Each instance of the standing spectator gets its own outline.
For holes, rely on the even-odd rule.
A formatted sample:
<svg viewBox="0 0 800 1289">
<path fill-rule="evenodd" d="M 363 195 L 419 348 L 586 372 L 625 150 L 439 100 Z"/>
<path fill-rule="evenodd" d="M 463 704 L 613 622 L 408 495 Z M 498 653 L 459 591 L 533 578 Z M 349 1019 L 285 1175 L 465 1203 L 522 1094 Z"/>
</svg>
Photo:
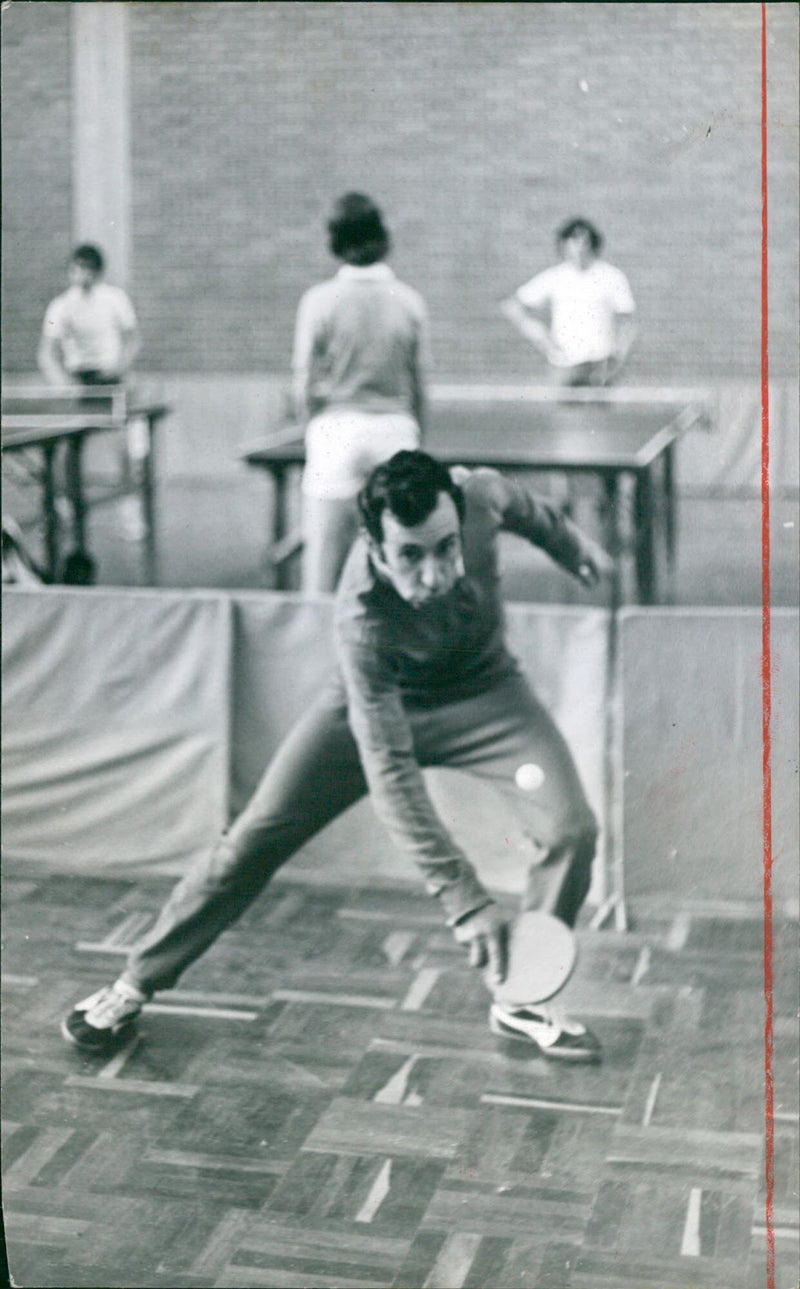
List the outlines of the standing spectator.
<svg viewBox="0 0 800 1289">
<path fill-rule="evenodd" d="M 428 364 L 427 311 L 420 294 L 397 279 L 386 261 L 391 241 L 378 206 L 364 194 L 347 193 L 336 201 L 328 225 L 329 249 L 343 263 L 333 278 L 309 289 L 299 302 L 292 359 L 295 412 L 306 433 L 306 466 L 303 482 L 303 588 L 309 592 L 333 591 L 358 526 L 356 496 L 372 469 L 399 450 L 419 447 L 425 416 L 425 375 Z"/>
<path fill-rule="evenodd" d="M 502 311 L 520 333 L 545 355 L 556 383 L 563 386 L 604 386 L 614 382 L 624 366 L 636 333 L 634 317 L 635 304 L 627 278 L 620 270 L 601 258 L 603 236 L 588 220 L 577 218 L 569 221 L 557 232 L 557 245 L 562 261 L 531 278 L 500 306 Z"/>
<path fill-rule="evenodd" d="M 53 299 L 45 312 L 37 358 L 40 372 L 52 385 L 115 385 L 124 380 L 140 347 L 137 320 L 133 306 L 125 290 L 104 282 L 104 256 L 97 246 L 86 243 L 76 247 L 71 254 L 68 267 L 69 289 Z M 128 540 L 141 541 L 147 532 L 139 496 L 129 495 L 123 498 L 120 512 L 123 532 Z M 125 488 L 130 489 L 141 451 L 131 424 L 126 443 L 120 448 L 120 468 Z M 81 564 L 82 554 L 75 552 L 68 559 L 65 581 L 92 581 L 93 571 Z"/>
<path fill-rule="evenodd" d="M 137 320 L 130 300 L 124 291 L 103 281 L 104 263 L 102 252 L 94 245 L 82 244 L 72 252 L 68 266 L 69 289 L 51 301 L 46 310 L 38 353 L 38 365 L 43 376 L 50 384 L 114 384 L 125 377 L 139 349 Z"/>
</svg>

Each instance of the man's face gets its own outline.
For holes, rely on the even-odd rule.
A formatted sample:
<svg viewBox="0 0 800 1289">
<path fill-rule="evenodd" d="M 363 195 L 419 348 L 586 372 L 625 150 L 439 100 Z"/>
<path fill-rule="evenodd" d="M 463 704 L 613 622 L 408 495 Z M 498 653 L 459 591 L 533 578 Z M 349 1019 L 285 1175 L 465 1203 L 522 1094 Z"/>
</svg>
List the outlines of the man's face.
<svg viewBox="0 0 800 1289">
<path fill-rule="evenodd" d="M 561 244 L 563 258 L 577 267 L 584 268 L 595 258 L 589 234 L 585 229 L 578 229 L 569 237 L 564 239 Z"/>
<path fill-rule="evenodd" d="M 389 509 L 385 510 L 382 517 L 383 542 L 380 547 L 370 540 L 371 555 L 378 571 L 389 580 L 400 597 L 417 609 L 448 593 L 464 574 L 460 524 L 456 507 L 450 494 L 439 493 L 436 508 L 421 524 L 411 527 L 404 526 Z"/>
<path fill-rule="evenodd" d="M 70 285 L 77 287 L 81 290 L 86 291 L 90 290 L 97 279 L 97 274 L 93 268 L 88 264 L 80 260 L 70 261 L 68 268 L 68 277 Z"/>
</svg>

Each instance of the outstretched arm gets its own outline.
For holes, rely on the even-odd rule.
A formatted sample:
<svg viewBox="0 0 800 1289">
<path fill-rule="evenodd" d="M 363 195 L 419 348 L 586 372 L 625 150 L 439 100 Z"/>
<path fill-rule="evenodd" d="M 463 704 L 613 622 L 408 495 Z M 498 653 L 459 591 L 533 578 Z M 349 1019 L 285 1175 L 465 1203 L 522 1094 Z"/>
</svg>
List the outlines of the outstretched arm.
<svg viewBox="0 0 800 1289">
<path fill-rule="evenodd" d="M 72 383 L 72 379 L 63 366 L 60 343 L 52 336 L 47 334 L 46 328 L 41 336 L 37 353 L 37 363 L 39 370 L 46 381 L 53 385 L 62 385 Z"/>
<path fill-rule="evenodd" d="M 637 335 L 638 330 L 634 314 L 629 312 L 615 314 L 615 347 L 609 363 L 610 371 L 610 376 L 614 376 L 622 369 L 626 362 Z"/>
<path fill-rule="evenodd" d="M 141 339 L 136 322 L 121 329 L 121 345 L 120 368 L 119 373 L 108 373 L 112 375 L 118 375 L 123 376 L 128 372 L 141 348 Z"/>
<path fill-rule="evenodd" d="M 410 726 L 397 688 L 382 666 L 378 648 L 368 637 L 353 639 L 346 630 L 337 632 L 337 650 L 346 687 L 349 721 L 356 741 L 375 812 L 400 848 L 410 853 L 424 876 L 429 893 L 439 897 L 450 924 L 488 902 L 488 897 L 464 854 L 442 822 L 431 801 L 414 753 Z"/>
<path fill-rule="evenodd" d="M 427 389 L 431 364 L 429 325 L 427 311 L 422 304 L 418 325 L 417 339 L 411 364 L 411 383 L 412 413 L 418 424 L 423 438 L 427 427 Z"/>
<path fill-rule="evenodd" d="M 471 965 L 482 966 L 489 962 L 499 981 L 504 975 L 504 924 L 494 902 L 480 882 L 472 866 L 443 823 L 430 800 L 414 751 L 410 726 L 397 688 L 383 668 L 378 647 L 368 636 L 355 638 L 346 628 L 337 632 L 337 650 L 347 690 L 349 722 L 355 738 L 375 811 L 396 844 L 412 857 L 424 878 L 428 892 L 437 897 L 458 941 L 469 948 Z"/>
<path fill-rule="evenodd" d="M 636 305 L 627 277 L 618 269 L 609 268 L 612 278 L 611 304 L 614 310 L 614 349 L 609 361 L 609 378 L 613 379 L 625 364 L 637 334 L 637 327 L 635 315 Z"/>
<path fill-rule="evenodd" d="M 315 340 L 314 328 L 316 313 L 311 292 L 306 292 L 299 304 L 296 318 L 292 360 L 292 382 L 293 410 L 296 421 L 301 425 L 305 425 L 313 413 L 311 405 L 311 369 Z"/>
<path fill-rule="evenodd" d="M 595 586 L 602 576 L 613 572 L 613 559 L 595 540 L 581 530 L 558 509 L 546 500 L 530 492 L 519 483 L 490 468 L 473 471 L 474 484 L 483 494 L 494 513 L 498 529 L 514 533 L 542 549 L 555 561 L 588 587 Z"/>
<path fill-rule="evenodd" d="M 515 329 L 551 362 L 557 362 L 561 356 L 561 352 L 546 324 L 531 310 L 525 307 L 516 295 L 512 295 L 501 303 L 500 310 Z"/>
</svg>

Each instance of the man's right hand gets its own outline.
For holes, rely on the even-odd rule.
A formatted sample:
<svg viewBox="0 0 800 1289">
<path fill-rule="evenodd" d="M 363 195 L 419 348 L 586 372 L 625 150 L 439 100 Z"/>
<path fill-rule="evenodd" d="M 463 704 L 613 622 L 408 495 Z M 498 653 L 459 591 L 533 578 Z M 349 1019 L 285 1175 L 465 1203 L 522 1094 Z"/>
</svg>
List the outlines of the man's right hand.
<svg viewBox="0 0 800 1289">
<path fill-rule="evenodd" d="M 563 349 L 553 340 L 551 336 L 547 332 L 547 338 L 543 343 L 539 341 L 539 347 L 543 352 L 548 361 L 552 366 L 560 368 L 570 366 L 569 360 Z"/>
<path fill-rule="evenodd" d="M 614 560 L 610 554 L 593 539 L 582 533 L 581 537 L 582 545 L 579 564 L 575 575 L 588 588 L 595 587 L 602 577 L 611 577 L 615 568 Z"/>
<path fill-rule="evenodd" d="M 470 965 L 479 968 L 488 966 L 492 985 L 499 985 L 505 978 L 507 967 L 508 933 L 508 922 L 501 912 L 496 903 L 492 902 L 459 921 L 453 928 L 456 940 L 469 949 Z"/>
</svg>

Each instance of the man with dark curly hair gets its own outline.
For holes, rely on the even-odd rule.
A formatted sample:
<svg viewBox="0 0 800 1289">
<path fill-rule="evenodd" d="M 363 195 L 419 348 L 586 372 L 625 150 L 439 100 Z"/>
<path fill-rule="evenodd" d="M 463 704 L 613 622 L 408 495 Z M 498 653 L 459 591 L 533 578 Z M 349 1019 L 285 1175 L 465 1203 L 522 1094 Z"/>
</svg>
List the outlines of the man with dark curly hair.
<svg viewBox="0 0 800 1289">
<path fill-rule="evenodd" d="M 501 531 L 512 532 L 539 547 L 589 587 L 611 564 L 605 553 L 551 505 L 492 469 L 451 471 L 423 451 L 402 451 L 374 470 L 358 498 L 363 530 L 351 549 L 337 593 L 333 623 L 338 667 L 331 683 L 285 738 L 249 803 L 207 858 L 194 865 L 175 889 L 150 933 L 133 949 L 120 980 L 77 1004 L 63 1024 L 64 1037 L 87 1051 L 107 1052 L 126 1039 L 141 1009 L 156 990 L 167 988 L 240 916 L 277 870 L 310 838 L 366 793 L 392 839 L 415 863 L 458 943 L 468 949 L 471 966 L 488 969 L 490 983 L 501 984 L 506 968 L 506 920 L 442 820 L 428 795 L 422 771 L 432 765 L 459 769 L 489 783 L 519 815 L 531 854 L 522 908 L 543 910 L 572 927 L 588 891 L 598 829 L 569 751 L 548 713 L 533 695 L 505 643 L 496 540 Z M 489 1009 L 492 1031 L 526 1041 L 551 1060 L 592 1061 L 600 1057 L 600 1043 L 582 1023 L 565 1017 L 551 1005 L 510 1008 L 495 998 Z"/>
<path fill-rule="evenodd" d="M 126 291 L 103 281 L 105 264 L 102 252 L 93 244 L 86 243 L 75 247 L 71 254 L 68 267 L 69 289 L 51 301 L 45 313 L 37 357 L 39 369 L 51 384 L 113 384 L 124 378 L 138 350 L 139 340 L 136 316 Z"/>
<path fill-rule="evenodd" d="M 601 257 L 603 238 L 595 226 L 587 219 L 577 218 L 566 222 L 557 232 L 556 240 L 561 262 L 531 278 L 501 305 L 501 309 L 512 325 L 546 357 L 554 382 L 564 386 L 603 386 L 613 383 L 623 368 L 635 337 L 634 302 L 628 280 L 622 272 Z"/>
</svg>

